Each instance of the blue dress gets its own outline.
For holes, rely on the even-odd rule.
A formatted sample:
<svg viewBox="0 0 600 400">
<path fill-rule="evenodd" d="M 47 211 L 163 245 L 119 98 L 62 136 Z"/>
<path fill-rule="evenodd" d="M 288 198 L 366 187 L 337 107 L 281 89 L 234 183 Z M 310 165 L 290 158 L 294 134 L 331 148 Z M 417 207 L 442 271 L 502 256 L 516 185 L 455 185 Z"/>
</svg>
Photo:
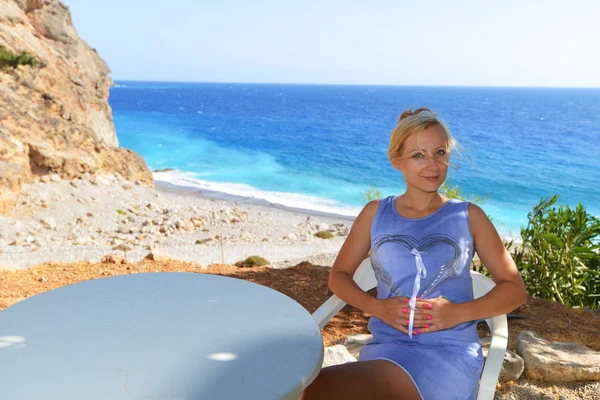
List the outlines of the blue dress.
<svg viewBox="0 0 600 400">
<path fill-rule="evenodd" d="M 371 262 L 378 282 L 377 289 L 379 299 L 396 296 L 427 298 L 444 297 L 455 303 L 465 303 L 473 300 L 470 266 L 474 250 L 473 238 L 470 232 L 468 216 L 468 203 L 451 199 L 432 215 L 418 219 L 403 218 L 395 209 L 396 197 L 392 196 L 381 200 L 371 227 Z M 390 361 L 405 370 L 415 383 L 423 400 L 455 400 L 475 399 L 483 363 L 483 358 L 475 321 L 461 324 L 451 329 L 409 336 L 391 327 L 376 317 L 371 317 L 368 327 L 375 338 L 361 350 L 359 361 L 382 359 Z"/>
</svg>

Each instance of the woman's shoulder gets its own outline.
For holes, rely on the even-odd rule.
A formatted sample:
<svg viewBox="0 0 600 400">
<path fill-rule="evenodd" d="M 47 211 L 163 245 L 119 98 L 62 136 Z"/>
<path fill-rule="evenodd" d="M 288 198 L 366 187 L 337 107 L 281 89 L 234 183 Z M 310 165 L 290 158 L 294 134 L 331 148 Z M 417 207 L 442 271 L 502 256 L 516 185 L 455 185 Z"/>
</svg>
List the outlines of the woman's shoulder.
<svg viewBox="0 0 600 400">
<path fill-rule="evenodd" d="M 368 202 L 363 208 L 360 214 L 358 215 L 364 214 L 369 216 L 374 217 L 381 204 L 385 204 L 384 203 L 386 199 L 376 199 Z"/>
<path fill-rule="evenodd" d="M 446 202 L 444 204 L 450 208 L 452 207 L 465 210 L 470 210 L 470 206 L 474 203 L 472 203 L 466 200 L 462 200 L 451 198 L 447 198 Z"/>
<path fill-rule="evenodd" d="M 466 205 L 468 212 L 469 222 L 470 222 L 472 227 L 473 227 L 473 223 L 477 224 L 479 222 L 483 220 L 487 220 L 488 218 L 487 214 L 485 212 L 481 207 L 476 204 L 469 202 L 465 202 L 468 204 Z"/>
</svg>

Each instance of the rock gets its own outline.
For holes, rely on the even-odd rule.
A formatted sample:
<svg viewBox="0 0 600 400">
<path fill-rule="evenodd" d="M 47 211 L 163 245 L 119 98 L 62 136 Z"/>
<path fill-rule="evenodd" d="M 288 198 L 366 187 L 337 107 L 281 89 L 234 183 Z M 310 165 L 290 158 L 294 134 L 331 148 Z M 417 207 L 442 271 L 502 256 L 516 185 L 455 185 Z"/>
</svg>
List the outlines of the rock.
<svg viewBox="0 0 600 400">
<path fill-rule="evenodd" d="M 502 367 L 499 379 L 500 382 L 515 381 L 519 379 L 522 374 L 524 370 L 524 360 L 518 355 L 510 350 L 507 349 L 505 353 Z M 491 340 L 491 338 L 484 338 L 480 340 L 482 346 L 482 350 L 484 358 L 487 358 L 488 353 Z"/>
<path fill-rule="evenodd" d="M 57 0 L 1 0 L 0 5 L 0 45 L 12 54 L 27 51 L 39 61 L 38 67 L 23 65 L 7 73 L 1 73 L 0 82 L 1 115 L 0 142 L 0 214 L 5 214 L 14 208 L 23 184 L 39 181 L 44 182 L 76 179 L 86 173 L 94 175 L 118 172 L 128 180 L 139 181 L 153 187 L 152 175 L 143 159 L 134 152 L 119 147 L 108 99 L 111 82 L 108 67 L 95 50 L 79 37 L 73 25 L 69 9 Z"/>
<path fill-rule="evenodd" d="M 192 218 L 191 221 L 194 227 L 195 228 L 199 228 L 203 226 L 204 225 L 204 221 L 202 219 L 196 218 Z"/>
<path fill-rule="evenodd" d="M 110 254 L 101 258 L 101 263 L 114 264 L 127 264 L 127 260 L 126 259 L 123 255 L 117 254 Z"/>
<path fill-rule="evenodd" d="M 103 175 L 98 175 L 97 177 L 96 175 L 96 180 L 97 184 L 105 186 L 109 185 L 111 182 L 109 178 L 107 176 Z"/>
<path fill-rule="evenodd" d="M 316 225 L 317 232 L 318 231 L 328 231 L 330 226 L 325 223 L 320 223 Z"/>
<path fill-rule="evenodd" d="M 357 334 L 348 336 L 344 339 L 342 343 L 353 357 L 358 358 L 360 351 L 369 341 L 373 339 L 373 335 L 369 334 Z"/>
<path fill-rule="evenodd" d="M 195 228 L 194 224 L 189 220 L 185 220 L 181 222 L 180 226 L 182 230 L 187 231 L 193 231 Z"/>
<path fill-rule="evenodd" d="M 39 220 L 40 224 L 45 228 L 52 230 L 56 229 L 57 225 L 57 224 L 54 218 L 50 217 L 46 217 Z"/>
<path fill-rule="evenodd" d="M 133 249 L 125 244 L 121 243 L 122 244 L 118 244 L 112 248 L 113 250 L 122 251 L 125 253 L 132 250 Z"/>
<path fill-rule="evenodd" d="M 171 258 L 167 256 L 161 251 L 157 248 L 156 248 L 151 251 L 151 252 L 147 254 L 144 258 L 148 260 L 159 261 L 166 261 L 170 259 Z"/>
<path fill-rule="evenodd" d="M 336 345 L 332 347 L 328 347 L 324 349 L 324 359 L 322 367 L 326 367 L 335 365 L 344 364 L 348 362 L 355 362 L 357 361 L 348 351 L 343 345 Z"/>
<path fill-rule="evenodd" d="M 517 353 L 523 357 L 525 365 L 525 374 L 531 379 L 537 379 L 551 382 L 600 381 L 600 353 L 577 343 L 571 343 L 549 342 L 538 336 L 534 332 L 525 330 L 521 332 L 517 340 Z"/>
</svg>

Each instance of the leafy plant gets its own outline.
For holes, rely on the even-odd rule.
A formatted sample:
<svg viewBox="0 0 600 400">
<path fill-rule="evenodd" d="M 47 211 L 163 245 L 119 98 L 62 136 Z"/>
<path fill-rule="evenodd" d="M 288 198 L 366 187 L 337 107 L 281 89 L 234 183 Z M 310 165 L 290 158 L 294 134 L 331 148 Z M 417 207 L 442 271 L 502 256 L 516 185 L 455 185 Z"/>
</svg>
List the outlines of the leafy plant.
<svg viewBox="0 0 600 400">
<path fill-rule="evenodd" d="M 30 65 L 34 67 L 38 66 L 38 61 L 36 57 L 24 51 L 16 54 L 7 49 L 3 47 L 0 47 L 0 69 L 4 71 L 8 70 L 10 68 L 15 68 L 21 65 Z"/>
<path fill-rule="evenodd" d="M 468 201 L 474 204 L 482 204 L 486 202 L 491 196 L 489 194 L 485 196 L 480 196 L 476 195 L 469 198 L 464 197 L 460 188 L 457 184 L 451 184 L 449 179 L 448 179 L 440 186 L 439 191 L 442 195 L 451 199 L 456 199 L 460 201 Z M 489 277 L 492 277 L 490 275 L 484 267 L 483 263 L 478 258 L 474 258 L 471 262 L 471 268 L 475 271 L 479 272 Z M 492 217 L 488 215 L 488 218 L 493 221 Z"/>
<path fill-rule="evenodd" d="M 464 197 L 461 190 L 459 186 L 455 184 L 451 184 L 449 179 L 448 179 L 440 186 L 439 191 L 442 195 L 451 199 L 456 199 L 462 201 L 468 201 L 475 204 L 482 204 L 486 202 L 491 196 L 489 194 L 485 196 L 480 196 L 476 195 L 469 198 Z"/>
<path fill-rule="evenodd" d="M 116 212 L 121 215 L 125 215 L 128 213 L 126 212 L 121 209 L 117 209 Z"/>
<path fill-rule="evenodd" d="M 321 239 L 330 239 L 334 237 L 333 233 L 332 233 L 328 231 L 320 231 L 316 233 L 313 235 Z"/>
<path fill-rule="evenodd" d="M 570 307 L 587 307 L 598 308 L 600 299 L 600 220 L 586 212 L 585 208 L 579 203 L 575 209 L 562 205 L 554 206 L 560 196 L 554 195 L 548 199 L 543 199 L 528 215 L 528 224 L 526 228 L 521 228 L 522 245 L 514 248 L 512 256 L 523 277 L 529 294 L 559 302 Z"/>
<path fill-rule="evenodd" d="M 367 190 L 361 191 L 360 196 L 361 194 L 361 200 L 367 203 L 373 200 L 376 200 L 381 198 L 381 193 L 379 189 L 375 186 L 371 184 Z"/>
<path fill-rule="evenodd" d="M 238 267 L 248 267 L 261 266 L 271 264 L 266 259 L 260 256 L 253 255 L 255 256 L 250 256 L 245 259 L 246 260 L 236 262 L 234 265 Z"/>
</svg>

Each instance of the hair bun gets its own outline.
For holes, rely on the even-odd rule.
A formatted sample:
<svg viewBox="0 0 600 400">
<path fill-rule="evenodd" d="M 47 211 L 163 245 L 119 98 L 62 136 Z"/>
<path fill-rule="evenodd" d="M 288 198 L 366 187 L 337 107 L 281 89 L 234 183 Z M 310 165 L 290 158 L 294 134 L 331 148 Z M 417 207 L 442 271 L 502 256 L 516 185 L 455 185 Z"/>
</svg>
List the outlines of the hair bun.
<svg viewBox="0 0 600 400">
<path fill-rule="evenodd" d="M 417 115 L 422 112 L 427 112 L 432 113 L 432 111 L 426 107 L 422 107 L 418 108 L 413 111 L 411 106 L 409 109 L 402 112 L 399 118 L 398 122 L 402 121 L 404 119 L 412 116 Z"/>
</svg>

